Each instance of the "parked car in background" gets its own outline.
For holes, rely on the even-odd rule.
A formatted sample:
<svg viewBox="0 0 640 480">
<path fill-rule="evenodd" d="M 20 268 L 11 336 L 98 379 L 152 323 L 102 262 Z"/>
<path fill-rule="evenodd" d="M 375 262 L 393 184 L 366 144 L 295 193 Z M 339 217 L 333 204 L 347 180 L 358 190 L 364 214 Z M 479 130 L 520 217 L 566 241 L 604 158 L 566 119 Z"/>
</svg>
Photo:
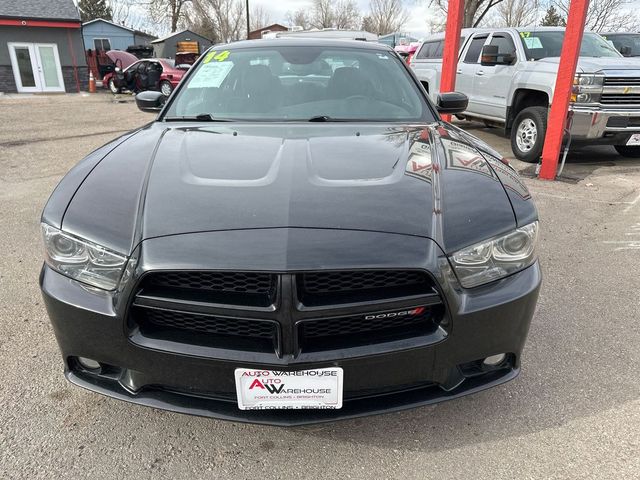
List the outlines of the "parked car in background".
<svg viewBox="0 0 640 480">
<path fill-rule="evenodd" d="M 464 40 L 457 69 L 456 90 L 469 96 L 469 105 L 461 117 L 480 120 L 490 125 L 501 126 L 510 137 L 513 153 L 518 159 L 528 162 L 536 162 L 540 158 L 546 131 L 548 110 L 553 98 L 561 48 L 564 38 L 564 28 L 550 27 L 539 27 L 534 30 L 519 28 L 463 30 Z M 622 156 L 640 157 L 640 87 L 640 63 L 634 59 L 625 58 L 603 38 L 595 33 L 584 32 L 570 109 L 572 113 L 571 130 L 572 144 L 612 144 Z M 423 46 L 430 45 L 424 56 L 421 50 L 412 58 L 411 66 L 433 100 L 439 93 L 442 65 L 440 43 L 444 39 L 441 35 L 424 41 Z"/>
<path fill-rule="evenodd" d="M 111 73 L 103 78 L 103 84 L 114 94 L 119 93 L 124 90 L 128 90 L 134 92 L 149 90 L 161 91 L 165 96 L 169 96 L 173 90 L 178 84 L 182 78 L 185 72 L 189 69 L 189 65 L 181 65 L 175 66 L 174 60 L 170 59 L 144 59 L 135 62 L 128 66 L 122 69 L 118 67 Z"/>
<path fill-rule="evenodd" d="M 633 57 L 640 56 L 640 34 L 636 33 L 617 33 L 614 32 L 608 33 L 601 34 L 607 41 L 611 42 L 618 51 L 625 57 Z"/>
<path fill-rule="evenodd" d="M 307 38 L 330 39 L 361 40 L 360 41 L 378 41 L 378 35 L 369 32 L 357 30 L 345 30 L 330 28 L 319 30 L 311 30 L 283 31 L 271 32 L 264 35 L 262 39 L 287 38 Z"/>
<path fill-rule="evenodd" d="M 103 85 L 105 88 L 109 88 L 109 80 L 117 70 L 122 71 L 129 67 L 131 65 L 139 60 L 136 56 L 129 52 L 118 50 L 110 50 L 105 52 L 105 54 L 107 61 L 98 65 L 100 75 L 103 80 Z"/>
<path fill-rule="evenodd" d="M 409 64 L 413 56 L 420 45 L 420 42 L 414 42 L 404 45 L 399 45 L 393 48 L 405 61 L 405 62 Z"/>
</svg>

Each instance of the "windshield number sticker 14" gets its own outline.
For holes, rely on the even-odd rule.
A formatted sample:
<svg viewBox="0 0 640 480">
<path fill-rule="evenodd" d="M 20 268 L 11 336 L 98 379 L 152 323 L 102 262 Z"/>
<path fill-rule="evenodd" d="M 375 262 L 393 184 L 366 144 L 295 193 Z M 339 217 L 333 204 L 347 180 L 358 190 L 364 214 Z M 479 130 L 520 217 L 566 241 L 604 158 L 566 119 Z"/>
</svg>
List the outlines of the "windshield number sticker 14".
<svg viewBox="0 0 640 480">
<path fill-rule="evenodd" d="M 215 60 L 219 62 L 221 62 L 225 60 L 229 57 L 230 53 L 230 51 L 226 50 L 219 53 L 217 51 L 213 51 L 207 54 L 204 59 L 202 63 L 208 63 L 213 60 Z"/>
</svg>

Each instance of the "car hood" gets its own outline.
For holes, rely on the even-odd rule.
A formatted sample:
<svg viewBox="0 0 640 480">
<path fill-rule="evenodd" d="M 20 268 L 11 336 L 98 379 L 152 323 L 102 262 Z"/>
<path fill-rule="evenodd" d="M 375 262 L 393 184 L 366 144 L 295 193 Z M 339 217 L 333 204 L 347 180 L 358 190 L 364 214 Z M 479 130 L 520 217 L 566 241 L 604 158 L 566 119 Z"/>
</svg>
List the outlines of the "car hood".
<svg viewBox="0 0 640 480">
<path fill-rule="evenodd" d="M 583 73 L 595 73 L 610 70 L 618 71 L 621 70 L 640 70 L 640 63 L 635 59 L 623 57 L 579 57 L 577 71 Z M 534 64 L 548 65 L 556 72 L 560 59 L 559 57 L 549 57 L 534 62 Z"/>
<path fill-rule="evenodd" d="M 92 171 L 78 189 L 66 210 L 62 226 L 66 230 L 122 252 L 130 251 L 143 239 L 198 232 L 283 228 L 307 228 L 381 232 L 432 238 L 448 252 L 514 228 L 516 224 L 514 209 L 496 168 L 508 168 L 480 151 L 470 137 L 443 123 L 424 126 L 390 126 L 345 124 L 307 125 L 176 124 L 157 122 L 143 129 L 113 149 Z M 529 200 L 525 187 L 519 194 L 525 200 Z"/>
<path fill-rule="evenodd" d="M 117 50 L 111 50 L 106 52 L 106 54 L 111 60 L 115 64 L 119 60 L 121 64 L 121 68 L 125 69 L 134 63 L 139 59 L 132 54 L 128 52 Z"/>
</svg>

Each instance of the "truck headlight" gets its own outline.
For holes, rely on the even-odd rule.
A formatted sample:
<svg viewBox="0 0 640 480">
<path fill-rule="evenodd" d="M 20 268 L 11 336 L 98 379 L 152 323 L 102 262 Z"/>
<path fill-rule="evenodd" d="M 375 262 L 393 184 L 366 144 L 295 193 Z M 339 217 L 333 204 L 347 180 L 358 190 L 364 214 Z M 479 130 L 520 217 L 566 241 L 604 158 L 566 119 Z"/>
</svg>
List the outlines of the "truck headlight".
<svg viewBox="0 0 640 480">
<path fill-rule="evenodd" d="M 595 103 L 599 102 L 602 93 L 604 77 L 602 75 L 588 74 L 577 74 L 574 78 L 572 89 L 571 102 L 576 103 Z"/>
<path fill-rule="evenodd" d="M 538 233 L 538 223 L 537 221 L 499 237 L 484 241 L 465 248 L 451 255 L 450 259 L 461 285 L 466 288 L 472 288 L 504 277 L 528 267 L 536 261 L 536 248 Z"/>
<path fill-rule="evenodd" d="M 114 290 L 118 285 L 127 261 L 127 257 L 96 244 L 70 235 L 43 222 L 41 226 L 45 248 L 45 260 L 48 266 L 60 273 L 76 280 L 104 290 Z"/>
</svg>

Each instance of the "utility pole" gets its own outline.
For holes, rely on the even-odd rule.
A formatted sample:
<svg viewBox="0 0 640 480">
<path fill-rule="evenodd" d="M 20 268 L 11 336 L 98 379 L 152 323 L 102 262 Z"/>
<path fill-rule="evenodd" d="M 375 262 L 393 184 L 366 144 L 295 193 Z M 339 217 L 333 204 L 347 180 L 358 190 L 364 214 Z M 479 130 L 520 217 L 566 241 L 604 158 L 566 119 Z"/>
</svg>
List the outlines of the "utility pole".
<svg viewBox="0 0 640 480">
<path fill-rule="evenodd" d="M 247 35 L 247 39 L 249 39 L 250 27 L 250 21 L 249 4 L 249 0 L 246 0 L 246 23 Z"/>
</svg>

